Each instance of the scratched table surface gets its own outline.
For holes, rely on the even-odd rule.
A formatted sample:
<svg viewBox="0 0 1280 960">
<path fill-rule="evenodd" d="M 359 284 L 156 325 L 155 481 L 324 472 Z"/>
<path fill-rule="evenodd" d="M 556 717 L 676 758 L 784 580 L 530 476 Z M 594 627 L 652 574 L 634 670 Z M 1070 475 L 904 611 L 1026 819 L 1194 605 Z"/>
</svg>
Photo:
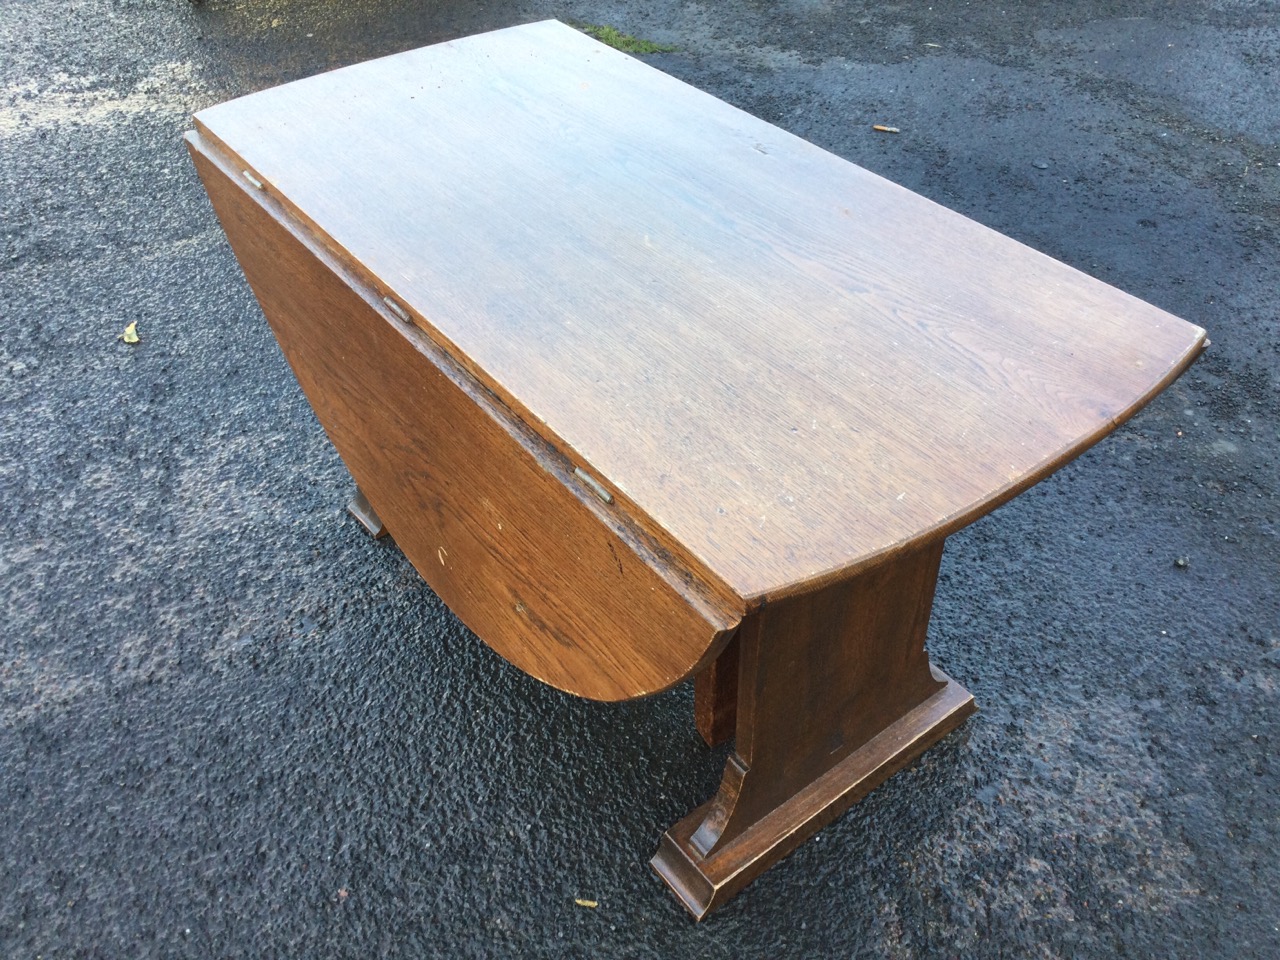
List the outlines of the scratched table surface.
<svg viewBox="0 0 1280 960">
<path fill-rule="evenodd" d="M 550 20 L 396 55 L 309 78 L 205 110 L 196 117 L 201 133 L 222 145 L 343 257 L 412 311 L 416 321 L 529 423 L 593 472 L 637 518 L 747 602 L 786 594 L 862 567 L 909 542 L 950 532 L 1011 496 L 1105 434 L 1188 364 L 1202 346 L 1203 331 Z"/>
</svg>

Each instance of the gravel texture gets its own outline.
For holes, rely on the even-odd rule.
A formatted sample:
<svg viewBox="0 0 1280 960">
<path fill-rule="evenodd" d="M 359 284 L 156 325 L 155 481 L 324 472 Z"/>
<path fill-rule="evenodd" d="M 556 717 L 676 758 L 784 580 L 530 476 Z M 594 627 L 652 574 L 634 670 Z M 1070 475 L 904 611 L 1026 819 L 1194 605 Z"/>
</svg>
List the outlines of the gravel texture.
<svg viewBox="0 0 1280 960">
<path fill-rule="evenodd" d="M 1280 775 L 1272 749 L 1280 739 L 1280 504 L 1280 3 L 1185 0 L 897 4 L 806 0 L 692 2 L 237 2 L 4 0 L 0 8 L 0 687 L 0 950 L 2 958 L 303 956 L 724 958 L 857 957 L 1274 957 L 1280 954 Z M 305 403 L 239 272 L 180 143 L 192 110 L 314 72 L 448 38 L 549 16 L 606 25 L 676 48 L 647 62 L 1211 331 L 1210 353 L 1131 423 L 1060 473 L 949 541 L 929 640 L 936 661 L 976 694 L 983 712 L 700 926 L 691 922 L 646 866 L 661 830 L 713 792 L 725 756 L 697 740 L 688 685 L 648 701 L 608 707 L 563 696 L 508 667 L 449 614 L 390 542 L 370 542 L 342 510 L 351 483 Z M 116 340 L 136 320 L 140 344 Z"/>
</svg>

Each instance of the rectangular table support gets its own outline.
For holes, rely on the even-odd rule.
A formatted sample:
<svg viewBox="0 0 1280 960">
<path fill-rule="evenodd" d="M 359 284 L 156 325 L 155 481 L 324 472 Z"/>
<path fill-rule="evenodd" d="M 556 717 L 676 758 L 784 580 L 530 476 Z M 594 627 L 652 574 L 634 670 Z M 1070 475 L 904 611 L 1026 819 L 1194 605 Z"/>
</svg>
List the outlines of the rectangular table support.
<svg viewBox="0 0 1280 960">
<path fill-rule="evenodd" d="M 743 623 L 738 636 L 736 742 L 717 795 L 667 831 L 651 864 L 695 917 L 700 919 L 961 723 L 976 708 L 971 694 L 929 663 L 925 641 L 942 548 L 943 541 L 894 558 L 846 582 L 769 605 Z M 727 667 L 717 662 L 711 669 L 720 672 L 701 689 L 705 698 L 724 690 Z M 727 711 L 722 708 L 702 733 L 717 732 Z"/>
<path fill-rule="evenodd" d="M 739 652 L 738 639 L 736 633 L 717 658 L 695 678 L 695 725 L 708 746 L 716 746 L 733 738 L 737 717 L 737 707 Z"/>
</svg>

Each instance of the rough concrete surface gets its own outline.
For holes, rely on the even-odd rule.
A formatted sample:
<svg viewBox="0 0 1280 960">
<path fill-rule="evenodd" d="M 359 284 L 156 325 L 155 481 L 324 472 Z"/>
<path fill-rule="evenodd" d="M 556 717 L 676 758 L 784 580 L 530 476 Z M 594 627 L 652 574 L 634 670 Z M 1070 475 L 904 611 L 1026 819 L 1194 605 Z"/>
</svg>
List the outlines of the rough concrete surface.
<svg viewBox="0 0 1280 960">
<path fill-rule="evenodd" d="M 834 0 L 544 2 L 1 0 L 0 34 L 0 957 L 1274 957 L 1280 954 L 1280 709 L 1280 540 L 1280 145 L 1280 3 L 1186 0 L 877 3 Z M 260 316 L 180 144 L 195 108 L 377 55 L 548 16 L 607 25 L 679 48 L 649 63 L 1210 330 L 1213 348 L 1181 381 L 1090 454 L 948 542 L 930 641 L 935 660 L 976 694 L 983 712 L 700 926 L 692 923 L 645 865 L 663 829 L 714 791 L 725 751 L 705 751 L 693 730 L 689 686 L 644 702 L 605 707 L 553 692 L 503 663 L 446 611 L 390 542 L 372 543 L 342 511 L 350 485 Z M 116 340 L 136 320 L 141 344 Z"/>
</svg>

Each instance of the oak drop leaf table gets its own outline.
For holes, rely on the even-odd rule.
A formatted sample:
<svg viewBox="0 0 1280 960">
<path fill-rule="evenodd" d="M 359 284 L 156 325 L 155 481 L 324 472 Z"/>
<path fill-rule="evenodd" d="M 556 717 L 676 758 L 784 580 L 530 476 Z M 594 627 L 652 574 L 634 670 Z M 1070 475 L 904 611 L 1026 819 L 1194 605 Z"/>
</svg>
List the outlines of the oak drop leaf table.
<svg viewBox="0 0 1280 960">
<path fill-rule="evenodd" d="M 705 914 L 959 724 L 974 708 L 971 695 L 930 663 L 924 645 L 944 538 L 1033 484 L 1112 431 L 1188 366 L 1205 346 L 1204 331 L 987 229 L 551 20 L 415 50 L 266 90 L 201 112 L 187 143 L 232 247 L 310 403 L 358 485 L 353 510 L 375 534 L 385 529 L 448 606 L 481 638 L 519 668 L 565 691 L 605 701 L 645 696 L 695 676 L 695 722 L 709 743 L 736 738 L 718 794 L 665 833 L 652 865 L 696 917 Z"/>
</svg>

